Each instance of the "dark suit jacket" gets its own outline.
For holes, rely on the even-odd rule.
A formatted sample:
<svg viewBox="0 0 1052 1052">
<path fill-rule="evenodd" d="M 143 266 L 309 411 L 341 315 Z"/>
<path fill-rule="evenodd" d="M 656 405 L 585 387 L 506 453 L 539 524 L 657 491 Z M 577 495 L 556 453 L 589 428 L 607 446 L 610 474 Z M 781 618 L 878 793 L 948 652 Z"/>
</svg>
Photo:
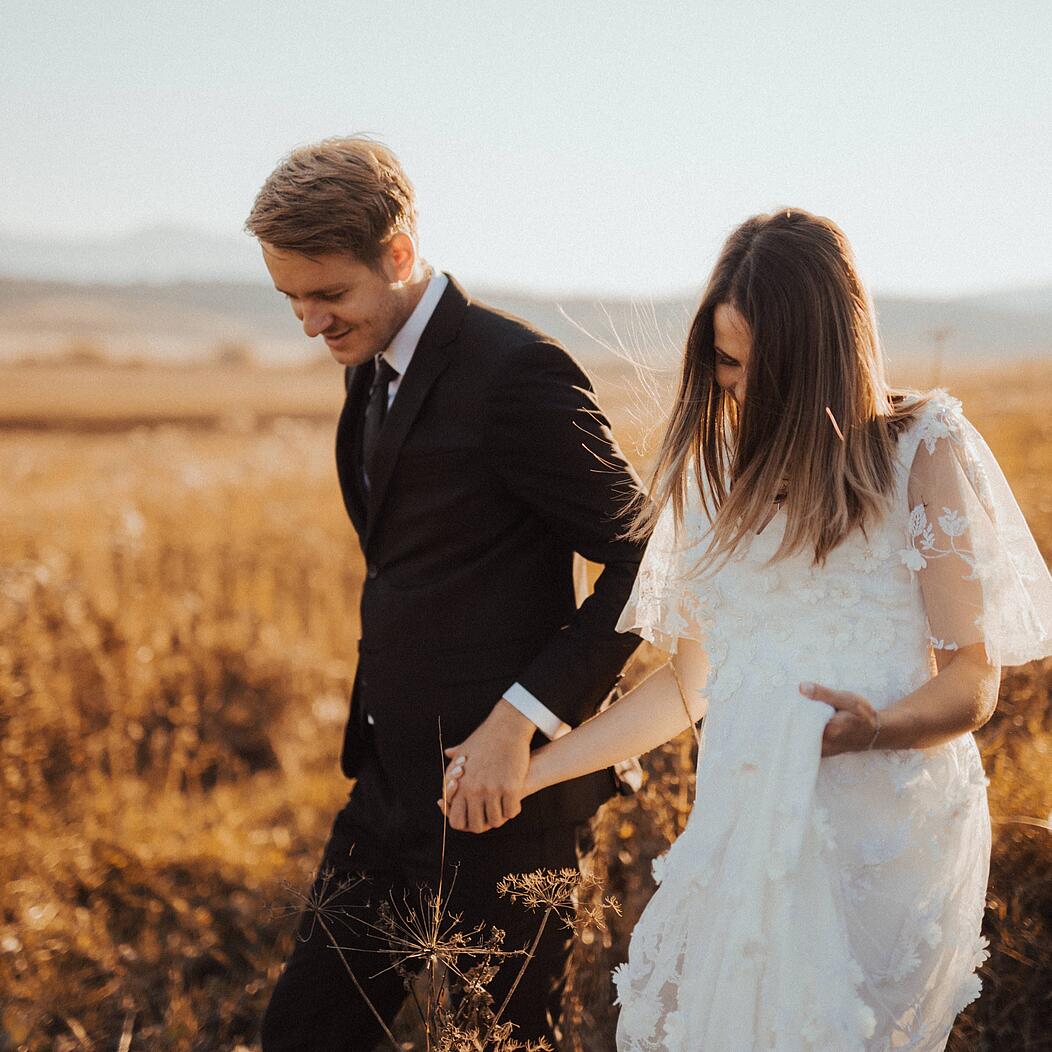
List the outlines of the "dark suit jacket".
<svg viewBox="0 0 1052 1052">
<path fill-rule="evenodd" d="M 367 566 L 361 602 L 359 662 L 341 761 L 344 773 L 354 778 L 370 752 L 405 807 L 436 810 L 444 764 L 439 744 L 454 745 L 473 732 L 512 683 L 518 681 L 564 721 L 575 726 L 597 710 L 639 639 L 613 630 L 634 580 L 643 547 L 618 538 L 626 523 L 623 509 L 639 483 L 615 443 L 585 375 L 563 348 L 524 322 L 471 300 L 451 278 L 411 360 L 381 432 L 367 494 L 359 476 L 360 440 L 372 364 L 346 371 L 347 395 L 336 438 L 337 467 L 346 508 L 359 535 Z M 607 771 L 535 794 L 506 830 L 551 822 L 555 813 L 569 822 L 584 819 L 613 792 L 613 778 Z M 576 608 L 571 565 L 575 551 L 605 567 L 591 596 Z"/>
</svg>

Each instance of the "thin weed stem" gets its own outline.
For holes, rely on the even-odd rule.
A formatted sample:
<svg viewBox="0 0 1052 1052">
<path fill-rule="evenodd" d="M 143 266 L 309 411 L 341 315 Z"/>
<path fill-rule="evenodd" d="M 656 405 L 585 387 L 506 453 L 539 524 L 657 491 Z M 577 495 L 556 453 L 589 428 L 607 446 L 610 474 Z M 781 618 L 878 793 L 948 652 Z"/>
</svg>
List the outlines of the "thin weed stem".
<svg viewBox="0 0 1052 1052">
<path fill-rule="evenodd" d="M 484 1047 L 498 1025 L 501 1017 L 520 983 L 526 969 L 534 957 L 537 947 L 544 932 L 553 907 L 549 906 L 544 913 L 532 942 L 526 951 L 523 962 L 512 984 L 491 1023 L 483 1043 Z"/>
<path fill-rule="evenodd" d="M 322 915 L 318 914 L 317 921 L 329 939 L 331 945 L 337 952 L 356 989 L 365 1002 L 379 1024 L 386 1038 L 397 1052 L 401 1052 L 401 1046 L 364 990 L 349 963 L 333 932 Z"/>
</svg>

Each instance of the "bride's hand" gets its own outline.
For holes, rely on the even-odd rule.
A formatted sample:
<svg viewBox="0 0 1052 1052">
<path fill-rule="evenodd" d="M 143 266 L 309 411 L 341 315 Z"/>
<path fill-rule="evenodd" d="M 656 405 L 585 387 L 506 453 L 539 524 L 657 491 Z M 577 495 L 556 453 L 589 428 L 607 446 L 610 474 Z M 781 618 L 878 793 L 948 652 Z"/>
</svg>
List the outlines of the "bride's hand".
<svg viewBox="0 0 1052 1052">
<path fill-rule="evenodd" d="M 448 817 L 448 808 L 456 794 L 465 770 L 466 758 L 462 755 L 458 755 L 451 760 L 444 774 L 443 796 L 437 801 L 439 809 Z"/>
<path fill-rule="evenodd" d="M 799 685 L 800 693 L 805 697 L 828 704 L 835 709 L 834 717 L 827 723 L 823 734 L 821 756 L 826 757 L 848 752 L 865 751 L 874 747 L 880 731 L 880 722 L 878 713 L 867 699 L 855 693 L 833 690 L 818 684 L 805 682 Z"/>
<path fill-rule="evenodd" d="M 467 759 L 462 755 L 458 755 L 451 760 L 444 774 L 444 782 L 443 797 L 436 801 L 441 812 L 448 817 L 448 809 L 458 791 L 466 767 Z M 523 798 L 537 791 L 541 786 L 536 783 L 536 769 L 533 756 L 531 760 L 523 788 Z"/>
</svg>

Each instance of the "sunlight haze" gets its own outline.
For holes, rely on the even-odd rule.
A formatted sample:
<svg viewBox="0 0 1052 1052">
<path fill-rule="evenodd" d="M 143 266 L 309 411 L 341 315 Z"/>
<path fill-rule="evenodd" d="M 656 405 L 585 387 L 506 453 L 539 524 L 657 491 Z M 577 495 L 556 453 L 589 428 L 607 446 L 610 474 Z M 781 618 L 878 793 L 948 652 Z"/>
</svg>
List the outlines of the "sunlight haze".
<svg viewBox="0 0 1052 1052">
<path fill-rule="evenodd" d="M 502 4 L 256 3 L 102 3 L 79 5 L 17 1 L 6 5 L 0 63 L 6 192 L 0 205 L 0 231 L 29 236 L 114 237 L 163 222 L 235 237 L 262 180 L 290 146 L 329 135 L 367 132 L 387 142 L 401 157 L 418 190 L 423 254 L 470 284 L 551 292 L 658 296 L 698 288 L 728 230 L 750 213 L 789 204 L 832 216 L 855 244 L 865 278 L 880 292 L 945 296 L 1052 280 L 1048 53 L 1052 8 L 1048 3 L 838 3 Z"/>
</svg>

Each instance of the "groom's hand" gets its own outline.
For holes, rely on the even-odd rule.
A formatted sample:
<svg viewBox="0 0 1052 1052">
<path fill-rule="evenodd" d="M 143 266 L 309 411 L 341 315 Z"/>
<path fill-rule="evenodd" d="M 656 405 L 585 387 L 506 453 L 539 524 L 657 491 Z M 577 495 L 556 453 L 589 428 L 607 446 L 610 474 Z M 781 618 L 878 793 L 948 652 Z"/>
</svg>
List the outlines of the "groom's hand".
<svg viewBox="0 0 1052 1052">
<path fill-rule="evenodd" d="M 524 785 L 530 758 L 530 742 L 537 729 L 533 723 L 506 700 L 501 699 L 480 726 L 463 742 L 445 750 L 447 758 L 460 760 L 463 772 L 458 781 L 455 794 L 448 807 L 449 824 L 455 829 L 480 833 L 500 826 L 520 813 Z"/>
</svg>

